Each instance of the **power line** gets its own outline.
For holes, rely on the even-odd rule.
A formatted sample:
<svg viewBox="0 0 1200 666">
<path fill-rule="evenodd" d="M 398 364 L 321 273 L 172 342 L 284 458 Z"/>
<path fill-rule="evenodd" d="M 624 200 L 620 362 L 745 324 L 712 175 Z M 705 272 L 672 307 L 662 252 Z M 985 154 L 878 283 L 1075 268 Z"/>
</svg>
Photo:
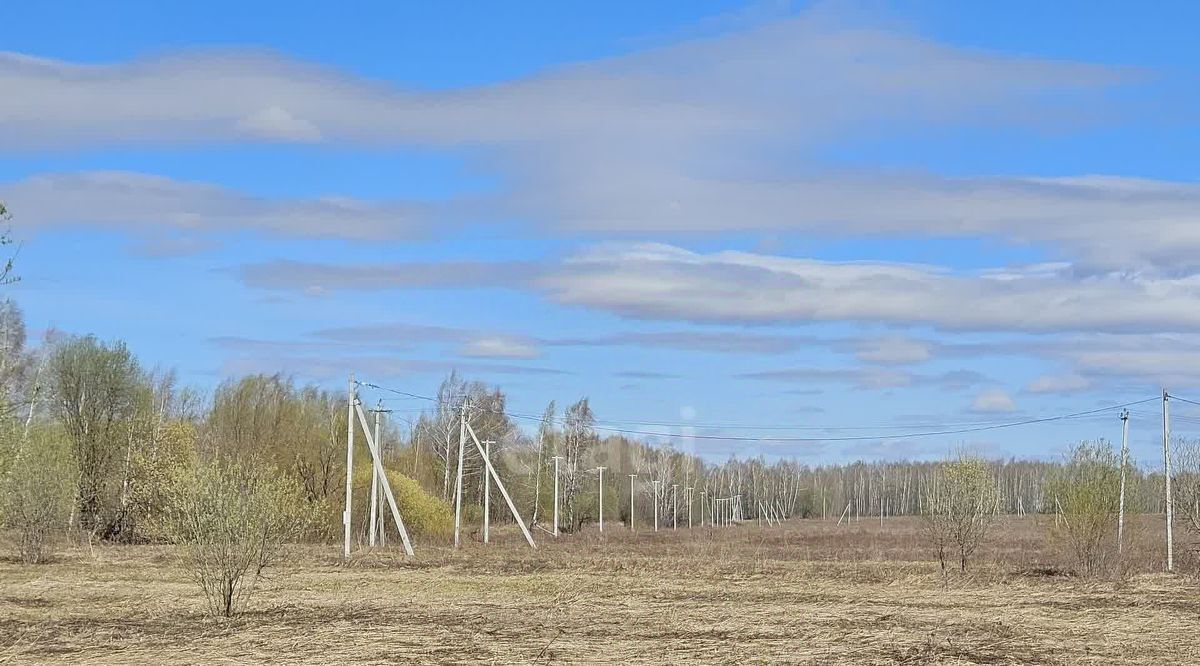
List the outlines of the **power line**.
<svg viewBox="0 0 1200 666">
<path fill-rule="evenodd" d="M 1169 399 L 1175 400 L 1193 405 L 1200 406 L 1200 402 L 1195 401 L 1180 397 L 1176 395 L 1172 394 L 1166 394 Z"/>
<path fill-rule="evenodd" d="M 768 425 L 727 422 L 655 421 L 596 418 L 594 423 L 603 424 L 663 426 L 670 427 L 718 430 L 723 429 L 793 431 L 858 431 L 912 429 L 916 428 L 933 429 L 970 428 L 987 426 L 1008 425 L 1007 421 L 997 420 L 983 421 L 857 425 L 853 426 L 825 425 Z M 444 401 L 436 397 L 410 393 L 373 384 L 358 382 L 362 385 L 399 394 L 403 397 L 391 399 L 417 399 L 439 403 Z M 528 420 L 543 420 L 543 416 L 509 411 L 503 411 L 510 417 Z M 596 428 L 616 432 L 644 432 L 637 430 L 618 428 L 600 428 Z M 1078 416 L 1065 416 L 1062 418 L 1095 418 L 1099 415 L 1083 414 Z M 890 436 L 885 433 L 863 439 L 873 439 Z M 673 434 L 657 433 L 664 436 L 682 436 Z M 766 439 L 770 438 L 748 438 L 746 440 Z M 455 394 L 454 399 L 466 396 Z M 824 441 L 828 438 L 811 438 Z M 476 409 L 487 409 L 478 405 Z"/>
<path fill-rule="evenodd" d="M 1159 400 L 1158 396 L 1152 398 L 1068 414 L 1022 420 L 1013 422 L 997 423 L 967 427 L 952 427 L 936 430 L 896 434 L 823 437 L 804 437 L 712 435 L 683 435 L 675 433 L 595 426 L 595 430 L 620 434 L 679 440 L 687 439 L 730 441 L 779 442 L 797 443 L 871 441 L 882 439 L 906 439 L 988 431 L 1078 418 Z M 442 402 L 439 398 L 406 392 L 360 381 L 360 385 L 437 403 Z M 490 409 L 489 411 L 513 418 L 543 423 L 547 420 L 540 416 L 519 414 L 502 410 Z M 549 421 L 561 423 L 562 419 L 554 418 Z M 695 427 L 695 424 L 684 424 L 688 427 Z"/>
</svg>

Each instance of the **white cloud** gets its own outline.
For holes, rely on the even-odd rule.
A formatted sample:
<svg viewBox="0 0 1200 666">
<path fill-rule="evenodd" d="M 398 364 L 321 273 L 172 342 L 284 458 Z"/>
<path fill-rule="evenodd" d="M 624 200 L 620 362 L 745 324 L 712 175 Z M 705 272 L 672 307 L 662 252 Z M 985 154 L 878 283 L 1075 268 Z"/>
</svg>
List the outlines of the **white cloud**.
<svg viewBox="0 0 1200 666">
<path fill-rule="evenodd" d="M 858 343 L 857 356 L 861 361 L 886 364 L 906 364 L 923 362 L 930 359 L 932 355 L 932 345 L 925 341 L 899 336 L 889 336 L 885 337 L 864 339 Z"/>
<path fill-rule="evenodd" d="M 527 284 L 537 269 L 536 263 L 528 262 L 492 262 L 470 261 L 420 262 L 402 264 L 359 264 L 346 266 L 333 264 L 280 260 L 242 266 L 237 271 L 239 277 L 246 286 L 265 289 L 304 291 L 310 293 L 325 293 L 335 290 L 378 290 L 416 288 L 425 289 L 491 287 L 513 287 Z"/>
<path fill-rule="evenodd" d="M 501 174 L 508 188 L 493 196 L 461 199 L 437 212 L 454 220 L 531 219 L 560 229 L 622 232 L 756 230 L 844 236 L 903 234 L 960 237 L 990 236 L 1013 242 L 1049 243 L 1096 266 L 1192 266 L 1200 248 L 1200 186 L 1088 175 L 1071 178 L 946 178 L 929 174 L 832 173 L 816 164 L 815 153 L 829 141 L 886 122 L 890 132 L 934 123 L 1083 125 L 1095 119 L 1101 93 L 1142 78 L 1142 73 L 1108 66 L 1007 56 L 941 44 L 824 9 L 746 29 L 593 62 L 563 66 L 521 79 L 439 91 L 412 89 L 260 51 L 206 51 L 115 64 L 83 64 L 0 53 L 0 147 L 25 150 L 47 147 L 258 140 L 477 149 L 478 164 Z M 415 213 L 399 204 L 381 204 L 381 211 L 331 211 L 353 221 L 344 227 L 332 214 L 288 212 L 307 221 L 308 234 L 382 237 Z M 79 222 L 113 220 L 83 190 L 70 193 Z M 780 173 L 763 153 L 787 148 L 803 166 Z M 249 208 L 237 221 L 254 227 L 271 226 L 270 213 Z M 163 217 L 178 220 L 193 213 L 185 208 Z M 372 212 L 400 218 L 381 224 Z"/>
<path fill-rule="evenodd" d="M 244 138 L 245 125 L 276 130 L 259 137 L 313 139 L 315 128 L 328 141 L 363 143 L 457 144 L 563 140 L 597 149 L 619 142 L 625 147 L 699 146 L 702 139 L 720 136 L 789 137 L 809 140 L 881 115 L 896 119 L 1033 120 L 1055 108 L 1052 92 L 1097 90 L 1122 80 L 1128 74 L 1108 67 L 996 55 L 932 43 L 915 36 L 840 20 L 827 11 L 768 23 L 753 28 L 594 62 L 563 66 L 524 79 L 445 91 L 420 90 L 391 85 L 263 51 L 214 50 L 113 64 L 84 64 L 12 54 L 0 54 L 0 145 L 12 147 L 150 142 L 190 143 Z"/>
<path fill-rule="evenodd" d="M 239 131 L 253 137 L 271 140 L 302 142 L 318 141 L 321 137 L 320 130 L 312 123 L 294 116 L 285 109 L 272 105 L 255 112 L 238 120 L 236 127 Z"/>
<path fill-rule="evenodd" d="M 988 389 L 977 395 L 970 407 L 971 411 L 981 413 L 1008 413 L 1016 411 L 1016 405 L 1013 399 L 1004 391 L 1000 389 Z"/>
<path fill-rule="evenodd" d="M 1035 378 L 1025 389 L 1031 393 L 1072 393 L 1086 390 L 1092 387 L 1092 382 L 1087 378 L 1077 374 L 1068 374 L 1066 375 L 1045 375 Z"/>
<path fill-rule="evenodd" d="M 535 282 L 555 302 L 610 311 L 635 318 L 725 322 L 777 323 L 815 321 L 879 322 L 934 326 L 942 329 L 1032 332 L 1075 331 L 1144 331 L 1191 330 L 1200 325 L 1200 277 L 1162 278 L 1132 274 L 1073 275 L 1067 266 L 1050 265 L 960 273 L 932 266 L 876 262 L 831 262 L 730 251 L 702 254 L 665 244 L 605 245 L 569 259 Z"/>
<path fill-rule="evenodd" d="M 466 357 L 516 359 L 530 359 L 540 356 L 537 346 L 527 341 L 511 338 L 491 336 L 472 339 L 465 342 L 459 350 L 460 355 Z"/>
<path fill-rule="evenodd" d="M 247 286 L 280 290 L 325 291 L 343 289 L 456 288 L 512 288 L 538 291 L 556 303 L 612 312 L 632 318 L 732 324 L 758 323 L 863 322 L 935 327 L 944 331 L 1138 333 L 1190 331 L 1200 327 L 1200 276 L 1166 277 L 1124 273 L 1074 274 L 1067 265 L 1045 265 L 975 271 L 955 271 L 934 266 L 883 262 L 834 262 L 732 251 L 703 254 L 664 244 L 604 244 L 557 262 L 423 262 L 374 265 L 342 265 L 280 261 L 242 266 L 238 272 Z M 918 362 L 934 343 L 895 340 L 858 350 L 873 362 Z M 1035 351 L 1037 346 L 1027 342 L 1002 345 L 965 345 L 960 353 Z M 761 343 L 784 350 L 792 345 L 764 339 Z"/>
<path fill-rule="evenodd" d="M 928 174 L 860 173 L 798 179 L 782 177 L 759 179 L 691 176 L 676 164 L 663 165 L 664 173 L 648 173 L 636 164 L 582 178 L 574 171 L 564 176 L 573 179 L 542 183 L 540 199 L 517 207 L 516 211 L 578 230 L 609 232 L 661 232 L 751 230 L 786 231 L 840 237 L 915 235 L 954 238 L 991 238 L 1017 244 L 1043 244 L 1092 268 L 1165 267 L 1200 268 L 1200 184 L 1096 176 L 1069 178 L 947 178 Z"/>
<path fill-rule="evenodd" d="M 361 239 L 391 239 L 411 237 L 423 230 L 428 211 L 424 205 L 400 202 L 373 202 L 333 197 L 301 199 L 259 197 L 211 184 L 129 172 L 109 171 L 35 175 L 22 181 L 0 185 L 0 194 L 20 217 L 22 229 L 86 224 L 127 230 L 160 238 L 165 229 L 207 233 L 252 230 L 291 236 L 338 237 Z"/>
</svg>

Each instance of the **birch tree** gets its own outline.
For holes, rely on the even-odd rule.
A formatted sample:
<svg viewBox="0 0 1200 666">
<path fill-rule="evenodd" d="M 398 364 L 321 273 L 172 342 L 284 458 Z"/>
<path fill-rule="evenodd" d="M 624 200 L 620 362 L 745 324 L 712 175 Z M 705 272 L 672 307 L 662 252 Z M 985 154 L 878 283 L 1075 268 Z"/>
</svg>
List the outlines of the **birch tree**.
<svg viewBox="0 0 1200 666">
<path fill-rule="evenodd" d="M 55 411 L 67 434 L 79 472 L 77 498 L 78 514 L 81 526 L 94 532 L 109 528 L 103 520 L 110 519 L 119 463 L 128 444 L 127 437 L 129 422 L 135 410 L 141 371 L 136 361 L 123 342 L 104 344 L 90 336 L 69 341 L 56 350 L 51 361 Z"/>
<path fill-rule="evenodd" d="M 563 502 L 566 512 L 568 529 L 577 530 L 580 518 L 579 499 L 582 486 L 585 458 L 596 443 L 594 428 L 595 418 L 587 398 L 583 398 L 566 409 L 563 421 L 564 466 L 563 475 Z"/>
</svg>

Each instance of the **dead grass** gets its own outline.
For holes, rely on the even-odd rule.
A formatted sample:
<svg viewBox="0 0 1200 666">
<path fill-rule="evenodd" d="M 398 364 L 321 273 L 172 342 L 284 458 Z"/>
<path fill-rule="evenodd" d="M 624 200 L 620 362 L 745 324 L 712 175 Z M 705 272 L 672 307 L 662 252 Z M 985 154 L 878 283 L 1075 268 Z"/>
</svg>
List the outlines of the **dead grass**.
<svg viewBox="0 0 1200 666">
<path fill-rule="evenodd" d="M 543 535 L 539 552 L 526 550 L 518 535 L 504 529 L 490 548 L 471 542 L 460 552 L 425 545 L 412 562 L 393 551 L 362 553 L 343 566 L 336 547 L 304 547 L 293 567 L 272 577 L 252 601 L 249 612 L 232 620 L 214 620 L 203 615 L 204 601 L 164 546 L 76 548 L 46 566 L 0 562 L 0 663 L 98 664 L 389 663 L 486 663 L 1109 664 L 1184 664 L 1200 662 L 1200 599 L 1193 578 L 1153 573 L 1153 538 L 1139 539 L 1135 554 L 1147 564 L 1124 581 L 1083 581 L 1067 575 L 1032 520 L 1009 521 L 986 548 L 975 571 L 944 580 L 922 549 L 915 520 L 891 519 L 883 529 L 865 519 L 848 527 L 808 520 L 766 530 L 752 525 L 728 529 L 630 534 L 616 524 L 602 537 L 594 532 L 553 540 Z"/>
</svg>

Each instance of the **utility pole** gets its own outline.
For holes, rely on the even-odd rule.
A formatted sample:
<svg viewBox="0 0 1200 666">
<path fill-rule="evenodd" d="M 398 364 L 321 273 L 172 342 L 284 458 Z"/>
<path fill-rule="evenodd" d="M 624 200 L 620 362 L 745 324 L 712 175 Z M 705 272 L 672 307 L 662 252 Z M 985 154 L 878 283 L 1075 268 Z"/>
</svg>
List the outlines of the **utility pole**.
<svg viewBox="0 0 1200 666">
<path fill-rule="evenodd" d="M 383 546 L 387 545 L 386 521 L 384 513 L 385 490 L 382 478 L 378 490 L 378 502 L 379 506 L 378 517 L 378 525 L 377 538 L 379 545 Z M 383 450 L 384 452 L 381 436 L 381 431 L 378 425 L 381 414 L 391 413 L 390 410 L 383 409 L 381 400 L 377 404 L 376 417 L 375 440 L 381 463 L 385 460 Z M 385 469 L 384 474 L 386 474 L 386 469 L 381 465 L 381 469 Z"/>
<path fill-rule="evenodd" d="M 354 411 L 357 398 L 356 394 L 354 377 L 351 373 L 348 382 L 348 422 L 346 460 L 346 475 L 345 502 L 343 515 L 344 531 L 344 559 L 348 561 L 351 549 L 351 518 L 352 496 L 353 453 L 354 431 Z"/>
<path fill-rule="evenodd" d="M 559 461 L 563 458 L 560 456 L 554 456 L 554 492 L 553 515 L 553 534 L 555 537 L 559 536 Z"/>
<path fill-rule="evenodd" d="M 1170 436 L 1169 415 L 1169 395 L 1166 389 L 1163 389 L 1163 447 L 1165 487 L 1166 534 L 1167 556 L 1167 572 L 1173 572 L 1173 506 L 1169 440 Z"/>
<path fill-rule="evenodd" d="M 658 494 L 659 480 L 653 480 L 654 510 L 654 531 L 657 532 L 659 528 Z"/>
<path fill-rule="evenodd" d="M 599 530 L 602 534 L 603 530 L 604 521 L 603 514 L 603 473 L 606 468 L 602 466 L 598 467 L 599 479 Z"/>
<path fill-rule="evenodd" d="M 672 529 L 677 530 L 678 507 L 677 504 L 677 492 L 678 484 L 672 484 L 673 515 L 672 518 Z"/>
<path fill-rule="evenodd" d="M 1126 409 L 1121 412 L 1120 418 L 1122 422 L 1121 464 L 1120 483 L 1118 526 L 1118 553 L 1121 554 L 1123 550 L 1123 537 L 1125 506 L 1126 478 L 1126 474 L 1128 462 L 1128 431 L 1129 411 Z"/>
<path fill-rule="evenodd" d="M 700 513 L 701 517 L 701 526 L 703 527 L 705 523 L 705 515 L 707 503 L 707 491 L 702 490 L 701 493 L 702 500 L 701 503 L 701 509 Z"/>
<path fill-rule="evenodd" d="M 630 530 L 635 532 L 634 514 L 635 498 L 634 487 L 635 489 L 636 474 L 629 474 L 630 480 L 630 498 L 629 521 Z"/>
<path fill-rule="evenodd" d="M 687 504 L 688 529 L 693 528 L 692 515 L 692 498 L 694 489 L 688 486 L 685 490 L 685 497 Z"/>
<path fill-rule="evenodd" d="M 490 475 L 486 473 L 485 469 L 484 480 L 483 543 L 489 543 L 490 511 Z M 494 440 L 483 440 L 485 461 L 490 464 L 490 445 L 494 443 Z"/>
<path fill-rule="evenodd" d="M 460 438 L 458 454 L 458 465 L 456 477 L 454 545 L 456 549 L 460 546 L 461 519 L 462 503 L 464 454 L 466 435 L 466 422 L 467 402 L 465 398 L 460 408 Z"/>
<path fill-rule="evenodd" d="M 370 546 L 375 547 L 379 531 L 379 520 L 380 514 L 378 510 L 379 484 L 378 474 L 376 472 L 376 468 L 372 466 L 369 512 L 369 531 L 368 542 Z M 378 447 L 379 445 L 379 432 L 380 434 L 379 421 L 380 416 L 378 410 L 374 410 L 374 437 Z M 382 447 L 380 446 L 380 455 L 382 455 Z"/>
</svg>

